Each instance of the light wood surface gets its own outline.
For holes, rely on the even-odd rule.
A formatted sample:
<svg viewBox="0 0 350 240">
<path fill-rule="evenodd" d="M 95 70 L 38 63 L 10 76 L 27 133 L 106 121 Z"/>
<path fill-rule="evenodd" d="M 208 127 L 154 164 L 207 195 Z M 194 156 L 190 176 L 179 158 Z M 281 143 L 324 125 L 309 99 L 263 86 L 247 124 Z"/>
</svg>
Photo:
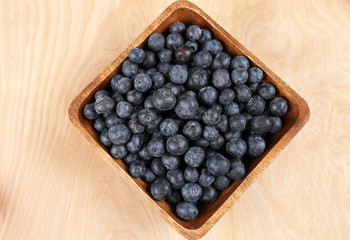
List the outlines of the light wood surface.
<svg viewBox="0 0 350 240">
<path fill-rule="evenodd" d="M 172 1 L 0 1 L 0 134 L 2 141 L 0 148 L 0 239 L 182 239 L 136 191 L 124 182 L 70 124 L 67 113 L 70 101 L 150 24 Z M 193 1 L 307 100 L 311 111 L 311 118 L 307 125 L 203 239 L 349 239 L 350 215 L 350 126 L 350 64 L 350 1 L 334 1 L 197 1 Z"/>
</svg>

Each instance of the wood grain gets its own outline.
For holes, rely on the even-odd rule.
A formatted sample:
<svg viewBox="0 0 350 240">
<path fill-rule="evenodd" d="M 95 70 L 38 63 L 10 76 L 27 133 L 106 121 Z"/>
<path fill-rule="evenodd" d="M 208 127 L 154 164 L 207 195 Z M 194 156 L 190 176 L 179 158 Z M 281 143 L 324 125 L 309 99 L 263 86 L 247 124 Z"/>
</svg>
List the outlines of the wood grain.
<svg viewBox="0 0 350 240">
<path fill-rule="evenodd" d="M 70 101 L 164 10 L 172 1 L 0 1 L 0 115 L 2 143 L 0 147 L 0 239 L 183 239 L 151 207 L 110 168 L 71 126 L 66 112 Z M 193 1 L 305 98 L 309 104 L 312 116 L 309 123 L 227 213 L 203 239 L 349 239 L 350 211 L 349 169 L 350 129 L 347 125 L 350 114 L 350 85 L 347 79 L 350 73 L 348 61 L 350 54 L 350 3 L 346 1 L 299 1 L 247 1 Z"/>
</svg>

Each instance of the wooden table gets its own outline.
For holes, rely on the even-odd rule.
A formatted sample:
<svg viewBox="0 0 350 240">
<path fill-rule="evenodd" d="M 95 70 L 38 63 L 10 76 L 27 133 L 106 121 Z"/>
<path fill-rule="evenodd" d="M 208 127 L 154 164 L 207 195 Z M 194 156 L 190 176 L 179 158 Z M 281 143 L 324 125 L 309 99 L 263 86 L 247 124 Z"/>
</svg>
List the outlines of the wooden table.
<svg viewBox="0 0 350 240">
<path fill-rule="evenodd" d="M 70 101 L 166 8 L 172 1 L 24 1 L 0 0 L 0 134 L 2 141 L 0 148 L 0 240 L 33 239 L 183 239 L 152 208 L 107 165 L 70 124 L 67 112 Z M 349 229 L 350 225 L 350 125 L 350 1 L 337 1 L 244 1 L 193 1 L 236 38 L 305 98 L 311 108 L 311 118 L 307 125 L 239 200 L 203 239 L 350 239 Z"/>
</svg>

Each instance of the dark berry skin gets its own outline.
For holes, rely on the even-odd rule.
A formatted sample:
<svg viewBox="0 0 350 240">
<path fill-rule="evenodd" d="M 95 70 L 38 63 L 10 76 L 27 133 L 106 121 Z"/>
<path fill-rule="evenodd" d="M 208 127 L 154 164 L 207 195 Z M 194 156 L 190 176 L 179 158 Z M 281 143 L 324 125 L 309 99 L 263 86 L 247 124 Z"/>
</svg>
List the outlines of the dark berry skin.
<svg viewBox="0 0 350 240">
<path fill-rule="evenodd" d="M 170 25 L 169 30 L 172 34 L 172 32 L 182 33 L 186 31 L 186 27 L 183 23 L 178 21 L 179 22 L 175 22 Z"/>
<path fill-rule="evenodd" d="M 125 76 L 122 74 L 118 74 L 114 76 L 111 80 L 111 86 L 113 90 L 114 91 L 118 91 L 114 88 L 116 87 L 119 80 Z"/>
<path fill-rule="evenodd" d="M 270 130 L 268 131 L 272 133 L 273 133 L 277 132 L 281 130 L 283 126 L 283 122 L 282 122 L 281 118 L 277 117 L 269 117 L 272 124 L 272 126 Z"/>
<path fill-rule="evenodd" d="M 258 92 L 261 97 L 267 100 L 269 100 L 273 98 L 276 94 L 276 88 L 270 83 L 264 83 L 259 86 Z"/>
<path fill-rule="evenodd" d="M 144 175 L 146 171 L 146 167 L 144 162 L 142 161 L 136 160 L 131 163 L 129 167 L 129 172 L 132 177 L 137 178 L 144 176 Z"/>
<path fill-rule="evenodd" d="M 288 104 L 287 102 L 284 98 L 280 97 L 276 97 L 271 101 L 269 107 L 270 105 L 270 112 L 275 116 L 280 117 L 284 115 L 284 114 L 288 112 Z"/>
<path fill-rule="evenodd" d="M 145 54 L 144 50 L 137 47 L 134 48 L 129 51 L 129 57 L 130 61 L 134 63 L 139 64 L 144 60 L 145 56 Z"/>
<path fill-rule="evenodd" d="M 207 148 L 209 146 L 210 142 L 207 140 L 203 138 L 200 138 L 196 140 L 195 143 L 196 145 L 203 148 Z"/>
<path fill-rule="evenodd" d="M 112 113 L 108 115 L 107 114 L 106 120 L 106 124 L 108 128 L 109 128 L 114 125 L 117 124 L 121 124 L 126 122 L 126 120 L 122 118 L 120 118 L 116 113 Z"/>
<path fill-rule="evenodd" d="M 159 138 L 153 138 L 147 145 L 147 149 L 149 153 L 152 157 L 162 157 L 165 153 L 165 148 L 163 140 Z"/>
<path fill-rule="evenodd" d="M 124 77 L 120 79 L 119 78 L 118 82 L 116 82 L 113 88 L 117 91 L 122 94 L 126 94 L 127 92 L 131 90 L 132 86 L 132 81 L 131 79 L 127 77 Z"/>
<path fill-rule="evenodd" d="M 197 207 L 194 203 L 184 202 L 180 202 L 176 207 L 176 212 L 178 217 L 185 220 L 192 220 L 196 218 L 199 212 Z"/>
<path fill-rule="evenodd" d="M 163 62 L 160 62 L 157 66 L 159 72 L 163 74 L 164 76 L 168 77 L 170 69 L 172 66 L 172 64 Z"/>
<path fill-rule="evenodd" d="M 135 134 L 131 136 L 129 140 L 126 144 L 127 150 L 132 153 L 136 153 L 140 150 L 143 143 L 143 140 L 141 135 L 139 134 Z"/>
<path fill-rule="evenodd" d="M 198 41 L 201 37 L 202 35 L 202 31 L 200 27 L 196 25 L 192 25 L 188 27 L 186 33 L 186 37 L 190 40 L 194 41 Z"/>
<path fill-rule="evenodd" d="M 228 117 L 233 115 L 239 113 L 239 107 L 237 103 L 235 102 L 231 102 L 231 103 L 224 105 L 224 114 L 228 116 Z"/>
<path fill-rule="evenodd" d="M 128 153 L 128 152 L 125 145 L 123 144 L 119 145 L 113 145 L 110 150 L 111 155 L 115 158 L 120 159 L 125 157 Z"/>
<path fill-rule="evenodd" d="M 221 52 L 215 56 L 211 65 L 211 69 L 213 70 L 224 69 L 228 70 L 230 66 L 231 59 L 229 55 L 227 53 Z"/>
<path fill-rule="evenodd" d="M 152 161 L 151 166 L 151 170 L 158 176 L 165 176 L 167 172 L 167 169 L 166 168 L 162 163 L 160 159 L 161 158 L 154 158 Z"/>
<path fill-rule="evenodd" d="M 211 108 L 212 109 L 219 113 L 220 114 L 221 114 L 223 109 L 222 107 L 223 106 L 217 103 L 214 103 Z"/>
<path fill-rule="evenodd" d="M 207 162 L 207 168 L 211 174 L 212 174 L 216 176 L 222 175 L 226 175 L 230 169 L 230 161 L 222 155 L 219 152 L 208 157 Z"/>
<path fill-rule="evenodd" d="M 210 86 L 206 86 L 206 87 L 201 88 L 198 95 L 200 101 L 205 104 L 207 105 L 211 105 L 214 104 L 218 97 L 218 92 L 214 87 Z"/>
<path fill-rule="evenodd" d="M 162 135 L 168 137 L 174 135 L 178 132 L 178 128 L 179 128 L 177 121 L 176 121 L 173 119 L 166 119 L 162 121 L 160 125 L 160 130 Z"/>
<path fill-rule="evenodd" d="M 210 141 L 210 147 L 215 150 L 219 150 L 220 149 L 224 146 L 225 142 L 225 140 L 223 136 L 219 135 L 215 140 Z"/>
<path fill-rule="evenodd" d="M 193 119 L 196 115 L 198 111 L 199 107 L 199 105 L 196 99 L 197 98 L 187 96 L 185 95 L 181 95 L 178 99 L 175 107 L 174 110 L 177 116 L 182 119 Z"/>
<path fill-rule="evenodd" d="M 206 110 L 207 109 L 203 106 L 199 106 L 198 112 L 197 113 L 195 117 L 194 116 L 194 120 L 199 121 L 203 120 L 202 119 L 202 117 L 204 113 Z"/>
<path fill-rule="evenodd" d="M 175 205 L 182 201 L 182 197 L 181 192 L 173 189 L 172 192 L 172 193 L 166 200 L 171 204 Z"/>
<path fill-rule="evenodd" d="M 252 94 L 256 94 L 258 90 L 259 86 L 260 88 L 260 83 L 252 83 L 248 85 L 250 90 L 251 90 Z"/>
<path fill-rule="evenodd" d="M 238 180 L 244 177 L 246 173 L 245 166 L 241 161 L 231 161 L 230 171 L 228 172 L 227 177 L 228 177 L 233 180 Z"/>
<path fill-rule="evenodd" d="M 222 91 L 219 97 L 219 103 L 223 105 L 225 105 L 231 103 L 234 99 L 235 98 L 235 94 L 233 90 L 229 88 L 223 90 Z"/>
<path fill-rule="evenodd" d="M 152 95 L 150 95 L 145 99 L 144 104 L 144 108 L 155 108 L 153 104 L 152 97 Z"/>
<path fill-rule="evenodd" d="M 127 156 L 122 159 L 125 164 L 129 165 L 134 161 L 139 160 L 139 158 L 138 154 L 134 153 L 129 153 Z"/>
<path fill-rule="evenodd" d="M 191 59 L 192 51 L 190 47 L 185 45 L 180 47 L 175 51 L 175 58 L 178 63 L 186 63 Z"/>
<path fill-rule="evenodd" d="M 94 104 L 94 108 L 96 112 L 96 113 L 101 114 L 107 114 L 111 113 L 114 107 L 115 107 L 115 103 L 113 99 L 105 95 L 101 97 L 97 98 Z"/>
<path fill-rule="evenodd" d="M 167 173 L 166 177 L 170 184 L 171 184 L 172 188 L 177 190 L 178 189 L 182 188 L 185 184 L 186 183 L 184 177 L 182 170 L 177 169 L 175 170 L 169 170 Z"/>
<path fill-rule="evenodd" d="M 238 131 L 243 131 L 246 127 L 246 119 L 243 114 L 237 113 L 231 116 L 229 120 L 230 129 L 235 132 Z"/>
<path fill-rule="evenodd" d="M 155 181 L 157 177 L 152 171 L 151 169 L 147 168 L 146 169 L 144 174 L 141 178 L 142 180 L 147 183 L 151 183 Z"/>
<path fill-rule="evenodd" d="M 220 90 L 222 90 L 231 86 L 231 81 L 229 72 L 225 69 L 219 69 L 215 71 L 212 76 L 212 82 L 215 87 Z"/>
<path fill-rule="evenodd" d="M 134 89 L 130 91 L 127 94 L 127 101 L 133 105 L 138 105 L 142 103 L 143 101 L 143 94 Z"/>
<path fill-rule="evenodd" d="M 212 35 L 211 31 L 207 29 L 203 29 L 202 31 L 202 35 L 200 39 L 198 41 L 199 43 L 204 44 L 206 42 L 211 40 L 212 39 Z"/>
<path fill-rule="evenodd" d="M 254 135 L 250 136 L 249 136 L 247 140 L 247 153 L 252 156 L 257 156 L 261 155 L 264 151 L 266 146 L 264 139 L 262 137 Z"/>
<path fill-rule="evenodd" d="M 130 116 L 133 111 L 133 107 L 130 103 L 125 101 L 122 101 L 118 103 L 116 107 L 116 112 L 118 116 L 122 118 L 126 118 Z"/>
<path fill-rule="evenodd" d="M 160 123 L 161 123 L 163 119 L 162 115 L 157 115 L 157 116 L 156 120 L 151 123 L 151 124 L 147 126 L 146 131 L 148 133 L 153 133 L 159 130 Z"/>
<path fill-rule="evenodd" d="M 202 148 L 195 146 L 189 148 L 184 157 L 184 159 L 187 165 L 193 167 L 198 167 L 204 162 L 205 156 L 205 152 Z"/>
<path fill-rule="evenodd" d="M 252 95 L 251 90 L 244 84 L 239 84 L 234 87 L 235 95 L 235 100 L 238 102 L 248 102 L 250 99 Z"/>
<path fill-rule="evenodd" d="M 260 115 L 260 116 L 253 117 L 250 121 L 249 124 L 251 132 L 258 135 L 261 135 L 267 132 L 269 132 L 272 127 L 272 123 L 269 117 L 264 115 Z"/>
<path fill-rule="evenodd" d="M 232 138 L 231 141 L 227 143 L 226 148 L 226 153 L 233 157 L 241 157 L 245 154 L 247 150 L 247 146 L 245 141 L 243 139 L 239 138 Z"/>
<path fill-rule="evenodd" d="M 163 49 L 165 45 L 165 39 L 163 35 L 159 33 L 153 33 L 148 39 L 148 47 L 153 51 L 159 51 Z"/>
<path fill-rule="evenodd" d="M 210 52 L 211 54 L 215 56 L 216 55 L 222 52 L 223 51 L 223 47 L 220 41 L 216 39 L 215 39 L 205 42 L 204 47 L 203 45 L 203 50 L 206 51 Z"/>
<path fill-rule="evenodd" d="M 248 77 L 248 72 L 244 69 L 243 68 L 240 68 L 232 70 L 231 75 L 232 82 L 237 85 L 239 84 L 243 84 L 243 83 L 247 82 L 249 75 Z"/>
<path fill-rule="evenodd" d="M 203 114 L 202 119 L 205 124 L 209 126 L 216 126 L 220 121 L 221 117 L 220 113 L 212 109 L 207 109 Z"/>
<path fill-rule="evenodd" d="M 246 112 L 244 112 L 243 111 L 242 116 L 243 114 L 246 119 L 247 125 L 249 123 L 253 116 L 250 114 Z"/>
<path fill-rule="evenodd" d="M 196 182 L 199 180 L 199 174 L 198 169 L 190 166 L 189 166 L 185 168 L 184 173 L 184 177 L 186 181 L 195 183 Z"/>
<path fill-rule="evenodd" d="M 203 188 L 203 192 L 201 197 L 199 201 L 204 204 L 208 204 L 214 202 L 216 200 L 217 196 L 217 192 L 215 188 L 211 186 L 207 187 L 205 187 Z"/>
<path fill-rule="evenodd" d="M 198 43 L 194 41 L 189 40 L 185 42 L 185 46 L 189 47 L 189 48 L 192 53 L 196 53 L 198 50 Z"/>
<path fill-rule="evenodd" d="M 150 190 L 153 197 L 154 198 L 159 201 L 164 200 L 170 196 L 172 192 L 172 189 L 170 184 L 166 179 L 162 178 L 161 178 L 152 183 Z"/>
<path fill-rule="evenodd" d="M 184 40 L 180 34 L 176 32 L 173 32 L 169 34 L 166 39 L 166 44 L 168 49 L 175 50 L 180 47 L 184 44 Z"/>
<path fill-rule="evenodd" d="M 210 171 L 206 168 L 203 168 L 201 172 L 201 174 L 199 178 L 199 184 L 203 187 L 209 187 L 215 180 L 215 176 L 209 172 Z"/>
<path fill-rule="evenodd" d="M 219 133 L 219 132 L 215 127 L 211 126 L 205 126 L 203 130 L 203 136 L 206 140 L 210 141 L 214 140 L 218 137 Z"/>
<path fill-rule="evenodd" d="M 248 70 L 249 68 L 249 60 L 244 56 L 236 56 L 232 59 L 231 64 L 231 69 L 241 69 Z"/>
<path fill-rule="evenodd" d="M 162 156 L 161 161 L 164 166 L 168 169 L 173 170 L 177 169 L 180 165 L 181 160 L 180 159 L 178 156 L 174 156 L 170 154 L 166 154 Z"/>
<path fill-rule="evenodd" d="M 142 67 L 146 69 L 152 68 L 152 67 L 156 66 L 157 62 L 156 55 L 154 52 L 147 50 L 145 50 L 145 57 L 141 64 Z"/>
<path fill-rule="evenodd" d="M 264 112 L 266 104 L 264 99 L 258 95 L 254 95 L 246 104 L 246 108 L 247 112 L 254 116 L 260 115 Z"/>
<path fill-rule="evenodd" d="M 171 154 L 177 156 L 183 155 L 187 150 L 188 148 L 188 143 L 187 139 L 183 136 L 179 134 L 175 134 L 175 135 L 168 138 L 166 144 L 167 151 Z"/>
<path fill-rule="evenodd" d="M 108 132 L 108 136 L 112 143 L 116 145 L 125 144 L 128 140 L 130 137 L 130 130 L 123 124 L 116 124 L 109 128 Z"/>
<path fill-rule="evenodd" d="M 229 186 L 230 182 L 230 179 L 228 177 L 224 176 L 218 176 L 215 180 L 212 185 L 214 187 L 218 190 L 220 190 L 220 191 L 225 189 Z"/>
<path fill-rule="evenodd" d="M 100 136 L 100 140 L 103 145 L 107 147 L 108 147 L 112 146 L 112 142 L 110 140 L 108 136 L 108 129 L 104 129 L 101 133 Z"/>
<path fill-rule="evenodd" d="M 117 91 L 114 91 L 111 97 L 112 97 L 113 100 L 117 103 L 124 100 L 124 98 L 122 94 Z"/>
<path fill-rule="evenodd" d="M 95 119 L 93 123 L 94 129 L 98 131 L 98 132 L 102 132 L 102 130 L 104 130 L 107 126 L 105 122 L 105 118 L 104 117 L 100 117 L 96 119 Z"/>
<path fill-rule="evenodd" d="M 183 130 L 183 134 L 188 138 L 191 140 L 195 140 L 199 138 L 202 134 L 202 128 L 199 122 L 195 121 L 189 121 L 184 125 Z"/>
<path fill-rule="evenodd" d="M 202 68 L 198 67 L 193 67 L 195 68 L 191 68 L 189 71 L 188 79 L 186 84 L 189 89 L 194 90 L 198 90 L 208 85 L 209 81 L 209 75 L 207 71 Z"/>
<path fill-rule="evenodd" d="M 186 183 L 181 189 L 181 193 L 184 200 L 188 202 L 196 203 L 198 201 L 202 194 L 202 188 L 199 184 L 195 183 Z"/>
<path fill-rule="evenodd" d="M 122 65 L 122 72 L 126 77 L 130 77 L 135 74 L 137 74 L 138 69 L 138 65 L 137 64 L 132 62 L 128 59 L 124 61 Z"/>
<path fill-rule="evenodd" d="M 134 81 L 134 86 L 137 91 L 141 92 L 145 92 L 149 90 L 152 86 L 152 81 L 150 76 L 146 74 L 142 73 L 137 75 Z"/>
<path fill-rule="evenodd" d="M 201 51 L 197 53 L 194 56 L 193 60 L 194 66 L 205 68 L 207 68 L 211 65 L 212 61 L 212 55 L 207 51 Z"/>
<path fill-rule="evenodd" d="M 110 96 L 110 93 L 106 90 L 99 90 L 94 94 L 95 100 L 99 98 L 102 98 L 104 96 Z"/>
<path fill-rule="evenodd" d="M 146 143 L 145 145 L 143 145 L 141 149 L 138 152 L 139 156 L 142 160 L 149 161 L 153 158 L 149 153 L 147 147 Z"/>
<path fill-rule="evenodd" d="M 176 84 L 182 84 L 186 82 L 188 75 L 187 69 L 184 67 L 180 65 L 176 65 L 172 66 L 169 72 L 169 75 L 170 81 Z"/>
<path fill-rule="evenodd" d="M 140 122 L 137 118 L 132 118 L 134 119 L 130 119 L 128 123 L 128 126 L 130 130 L 133 134 L 141 133 L 144 132 L 145 128 L 146 127 L 142 124 Z"/>
<path fill-rule="evenodd" d="M 140 123 L 146 126 L 151 124 L 156 120 L 157 116 L 156 112 L 154 110 L 150 109 L 144 109 L 139 112 L 138 116 Z"/>
<path fill-rule="evenodd" d="M 223 133 L 227 131 L 229 127 L 229 121 L 227 116 L 223 114 L 220 116 L 220 120 L 219 122 L 216 126 L 216 127 L 219 131 Z"/>
<path fill-rule="evenodd" d="M 156 72 L 149 75 L 151 76 L 152 86 L 153 89 L 158 89 L 164 85 L 165 81 L 165 77 L 162 73 L 158 72 Z"/>
<path fill-rule="evenodd" d="M 175 96 L 169 88 L 160 88 L 154 93 L 153 94 L 152 98 L 153 104 L 155 107 L 157 109 L 161 111 L 166 111 L 170 110 L 175 107 L 176 103 L 176 98 Z"/>
<path fill-rule="evenodd" d="M 163 63 L 167 63 L 171 62 L 173 53 L 173 51 L 169 49 L 164 49 L 158 52 L 158 57 L 159 61 Z"/>
<path fill-rule="evenodd" d="M 248 70 L 249 76 L 248 82 L 251 83 L 260 83 L 262 80 L 264 76 L 264 74 L 262 70 L 260 68 L 256 67 L 253 67 Z"/>
</svg>

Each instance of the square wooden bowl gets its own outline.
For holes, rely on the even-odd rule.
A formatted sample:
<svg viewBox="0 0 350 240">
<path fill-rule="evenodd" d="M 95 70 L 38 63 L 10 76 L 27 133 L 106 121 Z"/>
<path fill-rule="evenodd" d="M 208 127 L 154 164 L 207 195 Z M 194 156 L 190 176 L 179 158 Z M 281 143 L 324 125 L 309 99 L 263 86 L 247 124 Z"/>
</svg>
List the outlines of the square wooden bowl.
<svg viewBox="0 0 350 240">
<path fill-rule="evenodd" d="M 130 45 L 100 74 L 73 100 L 69 108 L 69 116 L 72 123 L 86 139 L 113 168 L 131 185 L 139 189 L 140 195 L 143 195 L 148 201 L 172 227 L 188 239 L 198 239 L 207 233 L 210 229 L 224 214 L 235 202 L 252 183 L 263 170 L 268 166 L 277 155 L 300 130 L 309 118 L 309 109 L 305 101 L 293 90 L 266 66 L 199 8 L 190 2 L 184 1 L 179 1 L 172 4 Z M 206 206 L 200 206 L 198 217 L 194 220 L 190 221 L 184 221 L 177 217 L 172 206 L 165 201 L 156 201 L 150 195 L 149 190 L 149 186 L 140 179 L 134 179 L 128 173 L 127 167 L 120 159 L 116 160 L 109 153 L 108 149 L 99 142 L 99 134 L 93 129 L 91 121 L 84 118 L 82 109 L 85 105 L 91 102 L 96 91 L 107 87 L 110 83 L 111 78 L 116 74 L 121 72 L 122 62 L 127 58 L 129 50 L 135 47 L 143 47 L 146 43 L 147 38 L 153 33 L 158 32 L 165 33 L 172 22 L 181 21 L 187 25 L 196 24 L 202 28 L 206 28 L 212 31 L 214 37 L 221 40 L 226 50 L 231 56 L 236 55 L 244 55 L 248 57 L 252 65 L 260 67 L 265 73 L 264 82 L 270 82 L 274 84 L 278 91 L 278 95 L 288 99 L 290 111 L 283 117 L 284 125 L 282 130 L 267 137 L 266 142 L 267 146 L 265 151 L 260 157 L 248 157 L 244 159 L 247 172 L 246 176 L 242 179 L 234 182 L 226 189 L 218 194 L 217 200 L 213 203 Z"/>
</svg>

